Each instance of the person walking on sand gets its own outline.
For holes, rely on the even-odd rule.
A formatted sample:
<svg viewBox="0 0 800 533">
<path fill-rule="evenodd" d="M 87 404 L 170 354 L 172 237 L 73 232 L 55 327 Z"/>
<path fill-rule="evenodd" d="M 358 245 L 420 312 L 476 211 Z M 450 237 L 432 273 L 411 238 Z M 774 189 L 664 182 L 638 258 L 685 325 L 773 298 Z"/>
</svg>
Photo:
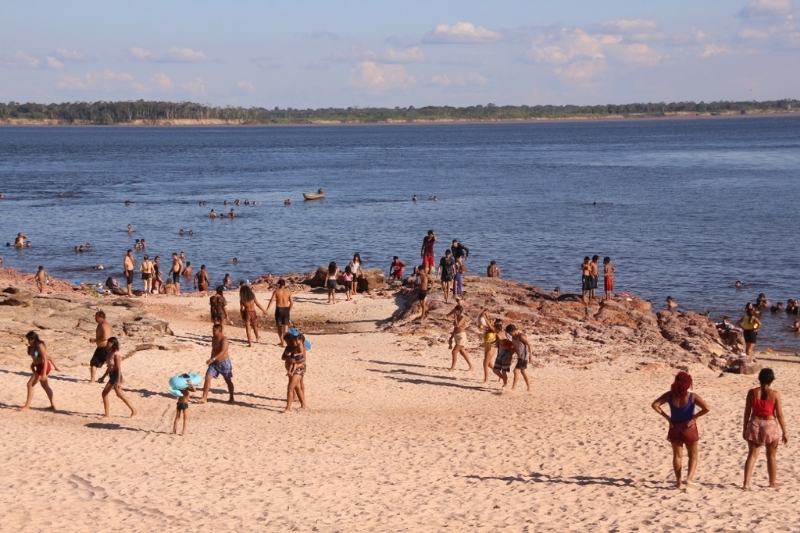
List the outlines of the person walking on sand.
<svg viewBox="0 0 800 533">
<path fill-rule="evenodd" d="M 325 283 L 328 295 L 328 304 L 332 304 L 335 303 L 335 294 L 338 282 L 338 278 L 340 271 L 336 263 L 332 261 L 329 264 L 326 276 Z"/>
<path fill-rule="evenodd" d="M 212 328 L 212 348 L 211 357 L 205 362 L 208 366 L 204 381 L 202 397 L 199 403 L 207 403 L 211 380 L 215 379 L 221 375 L 226 383 L 229 394 L 228 403 L 234 403 L 234 386 L 232 380 L 232 363 L 229 356 L 229 343 L 223 331 L 223 326 L 220 324 L 215 324 Z"/>
<path fill-rule="evenodd" d="M 260 305 L 252 288 L 248 284 L 243 284 L 240 288 L 239 292 L 240 300 L 240 312 L 246 332 L 248 343 L 248 347 L 252 347 L 251 330 L 256 342 L 259 342 L 258 323 L 258 316 L 256 307 L 266 314 L 266 310 Z"/>
<path fill-rule="evenodd" d="M 769 368 L 763 368 L 759 373 L 758 377 L 760 385 L 748 391 L 745 406 L 743 421 L 743 438 L 748 442 L 748 456 L 745 463 L 743 489 L 749 490 L 753 471 L 761 447 L 766 446 L 769 487 L 777 488 L 777 450 L 779 443 L 788 444 L 788 439 L 784 415 L 782 409 L 782 401 L 780 393 L 771 387 L 775 377 L 774 371 Z"/>
<path fill-rule="evenodd" d="M 527 392 L 530 391 L 530 383 L 526 371 L 528 366 L 531 349 L 528 339 L 515 325 L 510 324 L 504 329 L 514 345 L 517 355 L 517 361 L 513 373 L 513 378 L 511 390 L 515 390 L 520 374 L 525 382 Z"/>
<path fill-rule="evenodd" d="M 453 330 L 448 345 L 452 350 L 452 358 L 450 371 L 455 370 L 459 353 L 464 359 L 468 365 L 468 372 L 473 369 L 471 361 L 466 351 L 465 346 L 467 342 L 467 337 L 466 333 L 467 327 L 467 317 L 465 316 L 463 307 L 459 303 L 447 316 L 453 318 Z"/>
<path fill-rule="evenodd" d="M 416 267 L 416 286 L 417 296 L 420 306 L 420 321 L 424 321 L 427 316 L 428 310 L 428 304 L 427 300 L 429 285 L 429 279 L 424 265 Z"/>
<path fill-rule="evenodd" d="M 180 419 L 182 418 L 182 429 L 180 435 L 183 436 L 186 432 L 187 428 L 188 416 L 189 401 L 191 393 L 195 391 L 195 389 L 190 383 L 182 392 L 180 397 L 177 400 L 175 416 L 173 424 L 173 434 L 177 434 L 177 430 Z"/>
<path fill-rule="evenodd" d="M 745 308 L 745 314 L 740 321 L 739 324 L 742 329 L 745 342 L 745 355 L 748 360 L 753 360 L 753 353 L 757 338 L 758 331 L 761 326 L 761 321 L 756 312 L 755 308 L 752 304 L 748 303 Z"/>
<path fill-rule="evenodd" d="M 441 286 L 445 303 L 448 303 L 455 273 L 455 260 L 453 259 L 451 251 L 447 248 L 444 255 L 440 260 L 439 266 L 440 270 Z"/>
<path fill-rule="evenodd" d="M 350 265 L 345 268 L 345 271 L 342 275 L 342 279 L 344 283 L 345 287 L 346 301 L 351 301 L 355 293 L 355 285 L 356 281 L 354 276 Z"/>
<path fill-rule="evenodd" d="M 123 260 L 123 271 L 126 282 L 127 292 L 127 296 L 133 296 L 133 285 L 135 266 L 135 261 L 133 255 L 133 251 L 129 248 Z"/>
<path fill-rule="evenodd" d="M 484 353 L 483 363 L 484 383 L 488 383 L 489 373 L 493 367 L 494 359 L 494 355 L 496 351 L 496 330 L 486 308 L 479 314 L 478 324 L 482 332 L 482 342 Z"/>
<path fill-rule="evenodd" d="M 436 237 L 433 230 L 429 230 L 424 238 L 422 242 L 421 250 L 422 264 L 428 275 L 434 267 L 435 259 L 435 247 Z"/>
<path fill-rule="evenodd" d="M 612 263 L 610 257 L 604 257 L 603 261 L 604 281 L 604 299 L 608 300 L 613 298 L 614 285 L 615 279 L 615 267 Z"/>
<path fill-rule="evenodd" d="M 154 263 L 150 259 L 148 255 L 144 255 L 143 260 L 140 266 L 140 270 L 143 283 L 143 295 L 145 297 L 152 292 L 152 288 L 154 273 Z"/>
<path fill-rule="evenodd" d="M 203 263 L 195 276 L 195 287 L 199 292 L 204 293 L 208 293 L 209 280 L 206 267 Z"/>
<path fill-rule="evenodd" d="M 226 308 L 227 303 L 224 297 L 224 286 L 218 286 L 214 295 L 209 298 L 210 313 L 212 324 L 217 324 L 230 323 Z"/>
<path fill-rule="evenodd" d="M 709 412 L 707 405 L 699 396 L 692 392 L 692 377 L 686 372 L 680 371 L 676 376 L 670 390 L 657 398 L 651 406 L 656 412 L 668 421 L 669 427 L 667 438 L 671 443 L 673 454 L 673 466 L 675 477 L 676 488 L 681 489 L 682 473 L 682 450 L 685 445 L 689 455 L 686 488 L 694 487 L 694 481 L 698 460 L 698 448 L 699 434 L 696 420 Z M 661 406 L 666 403 L 670 406 L 670 415 L 665 414 Z M 696 406 L 700 406 L 700 411 L 696 413 Z"/>
<path fill-rule="evenodd" d="M 120 347 L 117 337 L 110 337 L 108 341 L 106 355 L 106 362 L 109 380 L 102 392 L 102 396 L 104 407 L 104 418 L 108 418 L 110 415 L 108 395 L 113 389 L 118 398 L 131 410 L 131 417 L 136 416 L 136 410 L 124 394 L 122 389 L 123 379 L 121 364 L 122 358 L 119 352 Z"/>
<path fill-rule="evenodd" d="M 90 361 L 90 383 L 95 382 L 96 373 L 96 369 L 100 368 L 106 364 L 107 356 L 107 347 L 108 341 L 112 336 L 112 329 L 106 318 L 105 312 L 99 309 L 94 316 L 95 322 L 97 323 L 95 336 L 88 340 L 95 344 L 95 350 Z M 108 373 L 108 369 L 99 380 L 100 384 Z"/>
<path fill-rule="evenodd" d="M 44 287 L 46 283 L 47 279 L 47 275 L 42 265 L 39 265 L 36 273 L 34 277 L 35 282 L 38 290 L 40 294 L 44 292 Z"/>
<path fill-rule="evenodd" d="M 453 292 L 454 298 L 459 299 L 463 296 L 464 291 L 463 288 L 463 281 L 464 275 L 466 271 L 466 265 L 463 257 L 455 259 L 454 271 Z"/>
<path fill-rule="evenodd" d="M 290 314 L 293 303 L 291 290 L 287 288 L 285 279 L 279 279 L 277 283 L 277 288 L 273 293 L 266 308 L 268 311 L 274 300 L 276 305 L 275 312 L 275 317 L 276 329 L 279 339 L 279 346 L 285 346 L 284 337 L 288 329 L 291 322 Z"/>
<path fill-rule="evenodd" d="M 180 283 L 180 279 L 181 273 L 183 269 L 183 263 L 181 259 L 178 254 L 173 252 L 171 261 L 171 265 L 170 270 L 173 283 L 177 294 L 179 295 L 181 287 Z"/>
<path fill-rule="evenodd" d="M 30 408 L 33 397 L 34 388 L 38 382 L 44 390 L 50 403 L 50 410 L 56 410 L 53 400 L 53 392 L 49 384 L 48 379 L 49 373 L 53 370 L 60 371 L 53 361 L 50 357 L 45 343 L 41 340 L 36 332 L 31 331 L 26 334 L 26 339 L 28 344 L 27 351 L 32 360 L 30 367 L 32 374 L 26 385 L 27 393 L 25 404 L 19 409 L 26 410 Z"/>
<path fill-rule="evenodd" d="M 304 376 L 306 372 L 306 361 L 307 355 L 304 336 L 296 330 L 291 330 L 285 334 L 284 339 L 286 346 L 282 358 L 285 362 L 285 366 L 287 373 L 288 382 L 287 387 L 287 401 L 284 413 L 290 412 L 295 395 L 301 404 L 301 410 L 306 408 L 304 381 Z"/>
<path fill-rule="evenodd" d="M 503 390 L 508 382 L 508 374 L 511 369 L 511 365 L 514 354 L 516 354 L 516 347 L 509 335 L 502 329 L 502 324 L 498 328 L 496 320 L 497 333 L 496 334 L 497 356 L 493 368 L 494 373 L 501 379 Z"/>
<path fill-rule="evenodd" d="M 588 256 L 585 256 L 582 263 L 581 268 L 582 290 L 582 300 L 584 304 L 588 305 L 589 301 L 589 296 L 591 291 L 592 283 L 590 259 Z"/>
</svg>

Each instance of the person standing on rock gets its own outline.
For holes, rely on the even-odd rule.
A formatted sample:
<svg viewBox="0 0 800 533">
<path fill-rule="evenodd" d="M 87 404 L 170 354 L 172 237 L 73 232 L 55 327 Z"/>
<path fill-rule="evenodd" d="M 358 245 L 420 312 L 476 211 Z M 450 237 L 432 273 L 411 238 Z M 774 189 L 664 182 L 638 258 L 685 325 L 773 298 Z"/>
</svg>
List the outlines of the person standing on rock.
<svg viewBox="0 0 800 533">
<path fill-rule="evenodd" d="M 446 249 L 444 256 L 440 259 L 439 266 L 442 292 L 443 292 L 445 303 L 448 303 L 455 274 L 455 261 L 450 250 Z"/>
<path fill-rule="evenodd" d="M 531 348 L 527 338 L 515 325 L 509 324 L 505 329 L 511 340 L 514 345 L 517 355 L 517 361 L 513 373 L 513 378 L 511 390 L 513 391 L 517 385 L 518 379 L 521 375 L 526 385 L 527 391 L 530 391 L 530 383 L 526 371 L 528 366 Z"/>
<path fill-rule="evenodd" d="M 583 303 L 588 305 L 589 301 L 589 296 L 591 291 L 592 283 L 591 271 L 590 258 L 587 256 L 585 256 L 582 263 L 581 268 L 582 290 L 582 297 Z"/>
<path fill-rule="evenodd" d="M 473 369 L 471 361 L 466 351 L 465 346 L 467 342 L 467 337 L 466 333 L 467 327 L 467 319 L 464 313 L 463 307 L 459 304 L 446 316 L 453 318 L 453 330 L 449 342 L 449 348 L 452 348 L 452 359 L 450 371 L 455 370 L 459 353 L 462 356 L 468 365 L 468 372 Z"/>
<path fill-rule="evenodd" d="M 424 265 L 422 265 L 417 267 L 416 272 L 416 284 L 417 296 L 420 306 L 420 321 L 424 321 L 427 316 L 428 310 L 428 304 L 427 300 L 429 284 L 428 274 Z"/>
<path fill-rule="evenodd" d="M 436 238 L 434 230 L 429 230 L 424 238 L 422 242 L 421 253 L 423 267 L 428 275 L 434 267 L 435 261 L 435 246 Z"/>
<path fill-rule="evenodd" d="M 613 296 L 615 277 L 615 268 L 611 261 L 610 257 L 606 257 L 603 259 L 604 281 L 604 299 L 607 300 L 611 299 Z"/>
<path fill-rule="evenodd" d="M 776 457 L 779 443 L 788 444 L 788 439 L 782 407 L 782 400 L 778 391 L 770 387 L 775 378 L 774 371 L 769 368 L 764 368 L 759 373 L 759 387 L 749 390 L 746 401 L 743 422 L 743 437 L 748 443 L 749 448 L 744 470 L 743 490 L 749 490 L 753 471 L 762 445 L 766 447 L 769 484 L 771 488 L 777 488 L 777 468 Z"/>
<path fill-rule="evenodd" d="M 268 310 L 274 300 L 276 305 L 275 312 L 275 316 L 276 328 L 279 339 L 279 346 L 286 346 L 284 339 L 285 334 L 288 330 L 291 320 L 290 314 L 293 303 L 291 290 L 286 287 L 286 281 L 283 279 L 279 279 L 277 285 L 278 288 L 274 291 L 272 296 L 269 301 L 266 309 Z"/>
<path fill-rule="evenodd" d="M 47 279 L 47 275 L 42 265 L 39 265 L 36 273 L 34 277 L 35 282 L 38 290 L 40 294 L 44 292 L 44 287 L 46 283 Z"/>
<path fill-rule="evenodd" d="M 90 383 L 95 382 L 96 373 L 96 369 L 101 367 L 106 364 L 107 354 L 107 344 L 112 335 L 112 329 L 106 318 L 104 311 L 98 310 L 94 316 L 96 324 L 96 333 L 94 337 L 89 339 L 96 347 L 90 362 Z M 105 372 L 99 381 L 101 384 L 108 371 Z"/>
<path fill-rule="evenodd" d="M 591 286 L 590 294 L 589 296 L 591 300 L 596 300 L 596 289 L 598 288 L 599 270 L 599 265 L 598 263 L 599 259 L 599 255 L 594 255 L 591 260 L 590 264 Z"/>
<path fill-rule="evenodd" d="M 53 361 L 50 357 L 45 343 L 41 340 L 36 332 L 31 331 L 26 334 L 26 339 L 28 343 L 27 353 L 32 358 L 31 367 L 32 374 L 26 385 L 27 389 L 26 403 L 19 409 L 26 410 L 30 408 L 33 397 L 34 386 L 38 383 L 44 390 L 50 403 L 50 410 L 56 410 L 53 400 L 53 392 L 48 382 L 48 375 L 53 370 L 59 370 Z"/>
<path fill-rule="evenodd" d="M 224 287 L 219 285 L 216 289 L 216 293 L 209 298 L 210 312 L 212 324 L 230 323 L 227 313 L 226 306 L 227 303 L 224 297 Z"/>
<path fill-rule="evenodd" d="M 673 454 L 673 468 L 675 476 L 676 488 L 680 489 L 682 485 L 682 452 L 684 445 L 688 451 L 689 461 L 686 482 L 686 488 L 694 487 L 694 479 L 697 467 L 699 434 L 696 420 L 709 412 L 707 405 L 699 396 L 692 392 L 692 377 L 686 372 L 680 371 L 676 376 L 670 391 L 663 394 L 650 405 L 657 413 L 668 421 L 669 427 L 667 438 L 671 443 Z M 665 414 L 661 406 L 666 403 L 670 406 L 670 415 Z M 700 411 L 696 413 L 696 406 L 700 406 Z"/>
<path fill-rule="evenodd" d="M 109 380 L 102 392 L 102 396 L 104 407 L 104 418 L 110 417 L 108 395 L 113 389 L 118 398 L 129 408 L 131 412 L 130 417 L 136 416 L 136 410 L 124 394 L 122 390 L 123 379 L 121 365 L 122 358 L 119 352 L 120 347 L 117 337 L 110 337 L 108 341 L 106 355 L 106 362 Z"/>
<path fill-rule="evenodd" d="M 753 360 L 753 352 L 757 339 L 758 330 L 761 328 L 761 321 L 757 314 L 755 307 L 752 304 L 748 303 L 745 308 L 745 314 L 740 321 L 739 325 L 742 329 L 745 342 L 745 355 L 748 360 Z"/>
<path fill-rule="evenodd" d="M 177 294 L 180 294 L 180 276 L 183 269 L 183 263 L 177 253 L 173 253 L 172 256 L 170 272 L 171 272 L 172 280 Z"/>
<path fill-rule="evenodd" d="M 211 356 L 206 362 L 208 368 L 205 377 L 202 396 L 199 403 L 207 403 L 211 380 L 216 378 L 222 376 L 228 388 L 229 396 L 228 403 L 234 403 L 234 386 L 232 380 L 232 363 L 229 356 L 229 343 L 223 331 L 223 326 L 220 324 L 215 324 L 212 328 L 212 349 Z"/>
<path fill-rule="evenodd" d="M 240 288 L 239 294 L 240 298 L 240 314 L 242 318 L 246 332 L 249 347 L 252 347 L 251 332 L 255 337 L 255 341 L 259 343 L 258 324 L 258 316 L 256 307 L 266 314 L 266 310 L 260 305 L 252 288 L 248 284 L 243 284 Z"/>
<path fill-rule="evenodd" d="M 124 276 L 126 280 L 127 292 L 127 296 L 133 296 L 133 283 L 135 267 L 135 263 L 132 250 L 128 249 L 123 261 L 123 266 Z"/>
<path fill-rule="evenodd" d="M 141 275 L 143 282 L 143 294 L 145 297 L 152 292 L 152 287 L 154 271 L 154 263 L 150 260 L 148 255 L 145 255 L 142 262 L 140 266 Z"/>
</svg>

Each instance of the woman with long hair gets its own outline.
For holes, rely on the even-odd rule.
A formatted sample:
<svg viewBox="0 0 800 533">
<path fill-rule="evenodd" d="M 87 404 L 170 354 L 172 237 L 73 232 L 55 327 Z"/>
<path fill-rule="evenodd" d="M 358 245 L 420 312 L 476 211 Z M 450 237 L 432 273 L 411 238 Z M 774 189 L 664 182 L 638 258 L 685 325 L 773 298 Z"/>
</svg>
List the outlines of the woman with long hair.
<svg viewBox="0 0 800 533">
<path fill-rule="evenodd" d="M 246 284 L 242 284 L 239 291 L 240 301 L 240 312 L 246 332 L 248 343 L 248 347 L 252 347 L 251 329 L 257 343 L 259 341 L 258 326 L 258 316 L 256 307 L 266 314 L 266 310 L 259 303 L 254 292 L 250 286 Z"/>
<path fill-rule="evenodd" d="M 782 401 L 779 392 L 770 387 L 775 378 L 774 370 L 765 367 L 759 373 L 759 387 L 749 390 L 746 401 L 743 420 L 743 437 L 747 442 L 749 448 L 744 470 L 743 490 L 749 490 L 753 470 L 761 447 L 766 446 L 769 487 L 776 488 L 777 468 L 776 459 L 779 442 L 788 443 L 788 439 L 782 407 Z"/>
<path fill-rule="evenodd" d="M 48 375 L 53 370 L 59 370 L 50 357 L 46 346 L 35 331 L 31 331 L 26 334 L 26 339 L 28 344 L 27 353 L 33 359 L 30 366 L 32 374 L 26 385 L 27 389 L 27 395 L 25 404 L 21 408 L 21 410 L 26 410 L 30 408 L 33 397 L 33 389 L 38 382 L 44 390 L 50 402 L 50 410 L 56 410 L 53 401 L 53 392 L 48 383 Z"/>
<path fill-rule="evenodd" d="M 671 442 L 673 453 L 673 466 L 676 482 L 676 488 L 681 488 L 682 472 L 682 452 L 684 445 L 688 452 L 689 460 L 686 487 L 693 487 L 698 459 L 698 446 L 699 436 L 696 420 L 709 412 L 707 405 L 701 398 L 692 391 L 692 377 L 686 372 L 680 371 L 676 376 L 670 390 L 659 397 L 651 405 L 654 410 L 668 421 L 669 427 L 667 438 Z M 666 414 L 661 407 L 666 402 L 670 408 L 670 415 Z M 701 408 L 699 412 L 695 412 L 697 406 Z"/>
<path fill-rule="evenodd" d="M 122 390 L 123 379 L 121 365 L 122 358 L 119 352 L 120 348 L 118 338 L 112 337 L 107 340 L 106 357 L 106 361 L 108 372 L 108 382 L 105 386 L 102 392 L 102 396 L 104 408 L 104 418 L 108 418 L 110 415 L 108 395 L 113 389 L 118 398 L 131 410 L 131 417 L 136 416 L 136 410 L 124 394 Z"/>
<path fill-rule="evenodd" d="M 489 315 L 487 309 L 484 309 L 479 316 L 478 323 L 482 333 L 482 342 L 484 354 L 483 363 L 483 372 L 484 376 L 483 383 L 487 383 L 489 378 L 489 374 L 492 369 L 494 361 L 494 357 L 496 350 L 496 327 Z M 502 328 L 502 323 L 499 324 Z"/>
<path fill-rule="evenodd" d="M 327 271 L 325 285 L 327 290 L 328 296 L 328 303 L 330 304 L 335 303 L 335 293 L 337 286 L 338 282 L 338 278 L 340 271 L 336 263 L 332 261 L 329 265 Z"/>
</svg>

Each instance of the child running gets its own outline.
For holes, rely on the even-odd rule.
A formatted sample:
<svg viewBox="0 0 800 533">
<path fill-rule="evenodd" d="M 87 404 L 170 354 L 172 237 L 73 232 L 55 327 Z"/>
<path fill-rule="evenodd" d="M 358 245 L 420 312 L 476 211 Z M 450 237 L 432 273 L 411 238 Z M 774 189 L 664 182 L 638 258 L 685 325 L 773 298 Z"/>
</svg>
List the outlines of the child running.
<svg viewBox="0 0 800 533">
<path fill-rule="evenodd" d="M 19 409 L 26 410 L 30 408 L 33 397 L 34 386 L 39 383 L 44 390 L 50 403 L 50 410 L 56 410 L 53 400 L 53 392 L 48 383 L 48 375 L 53 370 L 59 370 L 53 361 L 49 356 L 45 343 L 41 340 L 36 332 L 31 331 L 26 334 L 26 339 L 28 343 L 27 353 L 33 359 L 30 366 L 32 374 L 26 385 L 27 389 L 26 403 Z"/>
<path fill-rule="evenodd" d="M 692 378 L 688 373 L 681 371 L 676 376 L 670 391 L 663 394 L 654 401 L 651 406 L 656 412 L 668 421 L 669 427 L 667 438 L 671 442 L 673 453 L 673 466 L 675 477 L 676 488 L 681 489 L 682 473 L 682 452 L 684 445 L 687 449 L 689 458 L 686 489 L 694 487 L 694 480 L 698 458 L 698 446 L 699 436 L 696 420 L 709 412 L 707 405 L 699 396 L 690 391 L 692 387 Z M 666 414 L 661 407 L 664 403 L 668 403 L 670 408 L 670 415 Z M 695 405 L 700 406 L 700 411 L 695 413 Z"/>
<path fill-rule="evenodd" d="M 120 400 L 129 408 L 131 412 L 130 416 L 135 417 L 136 411 L 128 399 L 123 393 L 122 388 L 123 379 L 121 365 L 122 358 L 119 352 L 120 347 L 117 337 L 112 337 L 108 339 L 106 354 L 106 362 L 109 380 L 102 392 L 102 396 L 104 407 L 104 418 L 110 418 L 108 395 L 112 389 Z"/>
<path fill-rule="evenodd" d="M 299 401 L 302 409 L 306 408 L 304 384 L 304 376 L 306 372 L 306 357 L 305 338 L 298 330 L 290 329 L 284 336 L 286 347 L 281 358 L 284 360 L 288 379 L 287 390 L 287 401 L 284 413 L 290 412 L 293 400 L 296 396 Z"/>
</svg>

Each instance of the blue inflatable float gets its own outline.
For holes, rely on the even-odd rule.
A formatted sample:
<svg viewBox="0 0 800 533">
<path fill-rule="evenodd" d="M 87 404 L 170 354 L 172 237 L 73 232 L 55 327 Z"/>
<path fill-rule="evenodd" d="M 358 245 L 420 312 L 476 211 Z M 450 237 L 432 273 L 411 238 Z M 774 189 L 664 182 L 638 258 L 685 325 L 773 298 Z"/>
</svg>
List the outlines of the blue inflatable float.
<svg viewBox="0 0 800 533">
<path fill-rule="evenodd" d="M 169 379 L 169 393 L 177 397 L 182 395 L 184 390 L 191 386 L 196 387 L 202 383 L 203 378 L 201 374 L 194 372 L 186 373 L 175 375 Z"/>
<path fill-rule="evenodd" d="M 296 337 L 297 337 L 301 335 L 300 331 L 296 328 L 292 327 L 287 330 L 287 331 L 291 336 Z M 304 343 L 306 350 L 311 350 L 312 344 L 311 346 L 311 342 L 307 339 L 306 338 Z"/>
</svg>

